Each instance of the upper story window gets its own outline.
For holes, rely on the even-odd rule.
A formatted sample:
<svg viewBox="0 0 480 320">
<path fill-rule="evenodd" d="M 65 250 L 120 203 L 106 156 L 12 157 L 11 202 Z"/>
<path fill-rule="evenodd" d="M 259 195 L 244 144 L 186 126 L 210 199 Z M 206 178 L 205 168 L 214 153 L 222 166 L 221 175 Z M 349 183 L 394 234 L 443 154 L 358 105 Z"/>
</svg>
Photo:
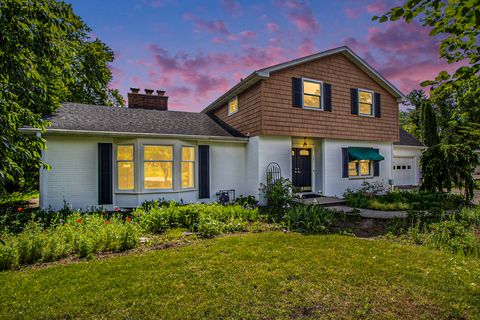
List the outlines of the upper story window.
<svg viewBox="0 0 480 320">
<path fill-rule="evenodd" d="M 358 113 L 359 115 L 368 116 L 373 116 L 373 95 L 374 95 L 373 91 L 371 91 L 363 89 L 358 89 L 358 98 L 359 106 Z"/>
<path fill-rule="evenodd" d="M 237 112 L 238 110 L 238 97 L 235 97 L 230 100 L 229 99 L 228 106 L 228 115 L 231 115 Z"/>
<path fill-rule="evenodd" d="M 308 79 L 303 79 L 303 107 L 306 108 L 322 109 L 322 82 Z"/>
<path fill-rule="evenodd" d="M 182 188 L 194 188 L 195 174 L 194 170 L 195 166 L 195 148 L 192 146 L 182 146 L 181 157 L 181 184 Z"/>
<path fill-rule="evenodd" d="M 144 187 L 146 189 L 173 189 L 173 146 L 151 145 L 144 145 Z"/>
<path fill-rule="evenodd" d="M 117 164 L 117 190 L 134 190 L 135 186 L 134 159 L 134 144 L 130 145 L 117 145 L 117 156 L 116 160 Z"/>
</svg>

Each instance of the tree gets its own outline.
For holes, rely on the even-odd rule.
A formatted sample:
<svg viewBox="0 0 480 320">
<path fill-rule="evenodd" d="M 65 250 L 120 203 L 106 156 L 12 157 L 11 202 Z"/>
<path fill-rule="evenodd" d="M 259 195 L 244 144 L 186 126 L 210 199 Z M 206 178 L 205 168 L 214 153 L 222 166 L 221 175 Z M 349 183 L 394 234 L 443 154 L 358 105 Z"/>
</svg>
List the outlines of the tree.
<svg viewBox="0 0 480 320">
<path fill-rule="evenodd" d="M 45 114 L 53 113 L 60 105 L 61 101 L 72 100 L 76 102 L 101 102 L 105 104 L 118 105 L 124 102 L 115 90 L 111 90 L 106 86 L 111 79 L 111 74 L 108 70 L 107 63 L 113 60 L 113 54 L 109 48 L 98 40 L 90 42 L 88 35 L 89 29 L 79 17 L 75 15 L 70 5 L 54 0 L 0 0 L 0 96 L 0 186 L 0 191 L 10 184 L 21 184 L 25 177 L 26 167 L 35 172 L 41 165 L 46 166 L 41 160 L 41 150 L 44 146 L 44 140 L 34 135 L 23 135 L 18 129 L 27 125 L 44 131 L 47 124 L 42 118 Z"/>
<path fill-rule="evenodd" d="M 433 111 L 431 103 L 425 101 L 422 108 L 423 110 L 423 119 L 422 134 L 423 142 L 427 147 L 431 147 L 438 144 L 440 142 L 439 140 L 436 117 L 435 113 Z"/>
<path fill-rule="evenodd" d="M 432 85 L 436 86 L 446 82 L 459 84 L 479 74 L 480 68 L 480 44 L 478 40 L 480 33 L 480 15 L 479 10 L 480 4 L 479 0 L 452 1 L 430 0 L 408 0 L 401 6 L 396 6 L 380 17 L 375 16 L 371 19 L 383 22 L 404 19 L 408 24 L 415 19 L 419 19 L 423 26 L 427 26 L 431 28 L 430 36 L 442 35 L 442 39 L 440 43 L 439 52 L 440 57 L 451 63 L 467 60 L 470 65 L 459 67 L 453 75 L 449 75 L 446 71 L 441 71 L 435 79 L 422 82 L 425 86 Z"/>
<path fill-rule="evenodd" d="M 411 134 L 418 139 L 422 141 L 423 112 L 422 107 L 425 102 L 428 98 L 423 90 L 413 90 L 407 97 L 408 99 L 405 104 L 408 108 L 407 111 L 400 111 L 400 124 L 402 128 Z"/>
</svg>

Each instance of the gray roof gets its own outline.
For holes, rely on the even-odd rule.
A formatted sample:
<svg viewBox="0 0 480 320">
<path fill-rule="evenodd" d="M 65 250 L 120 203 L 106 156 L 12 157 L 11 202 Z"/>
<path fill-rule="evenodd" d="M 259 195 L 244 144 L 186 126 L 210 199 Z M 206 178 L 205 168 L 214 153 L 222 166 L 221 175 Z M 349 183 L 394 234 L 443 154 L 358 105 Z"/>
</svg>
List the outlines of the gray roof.
<svg viewBox="0 0 480 320">
<path fill-rule="evenodd" d="M 57 113 L 47 118 L 45 118 L 53 123 L 48 129 L 61 130 L 107 132 L 136 133 L 154 134 L 177 135 L 224 137 L 236 137 L 240 136 L 237 132 L 220 121 L 214 120 L 210 115 L 200 113 L 173 111 L 165 111 L 103 106 L 74 103 L 64 103 L 62 107 L 58 109 Z"/>
<path fill-rule="evenodd" d="M 404 130 L 405 129 L 400 128 L 399 131 L 400 141 L 398 142 L 394 142 L 394 145 L 415 146 L 420 147 L 425 147 L 419 140 Z"/>
</svg>

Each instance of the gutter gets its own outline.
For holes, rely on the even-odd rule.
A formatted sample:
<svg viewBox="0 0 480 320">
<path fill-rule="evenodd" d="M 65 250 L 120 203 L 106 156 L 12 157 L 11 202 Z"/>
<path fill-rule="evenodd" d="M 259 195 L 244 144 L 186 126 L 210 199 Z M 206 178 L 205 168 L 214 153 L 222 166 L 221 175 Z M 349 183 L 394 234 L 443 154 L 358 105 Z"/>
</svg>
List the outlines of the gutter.
<svg viewBox="0 0 480 320">
<path fill-rule="evenodd" d="M 224 141 L 240 143 L 248 143 L 249 138 L 245 137 L 210 136 L 198 135 L 170 134 L 148 133 L 126 132 L 102 131 L 81 130 L 77 130 L 59 129 L 49 128 L 51 129 L 46 129 L 45 134 L 58 135 L 71 135 L 94 136 L 119 137 L 153 138 L 171 138 L 189 140 L 218 141 Z M 25 133 L 36 133 L 41 131 L 37 128 L 27 128 L 25 127 L 18 130 Z"/>
</svg>

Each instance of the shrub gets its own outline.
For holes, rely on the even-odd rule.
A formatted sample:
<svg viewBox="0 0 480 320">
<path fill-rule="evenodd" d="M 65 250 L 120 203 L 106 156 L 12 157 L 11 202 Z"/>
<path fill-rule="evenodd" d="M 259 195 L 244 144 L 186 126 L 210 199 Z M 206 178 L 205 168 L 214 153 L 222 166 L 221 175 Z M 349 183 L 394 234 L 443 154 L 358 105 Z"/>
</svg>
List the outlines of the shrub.
<svg viewBox="0 0 480 320">
<path fill-rule="evenodd" d="M 283 219 L 286 226 L 289 230 L 301 232 L 314 233 L 320 233 L 328 231 L 337 220 L 337 216 L 339 213 L 317 205 L 311 204 L 298 204 L 287 210 Z"/>
<path fill-rule="evenodd" d="M 268 206 L 272 215 L 277 217 L 281 217 L 285 211 L 293 205 L 294 205 L 296 198 L 293 191 L 293 186 L 292 182 L 288 179 L 281 177 L 273 183 L 261 184 L 260 189 L 267 201 Z"/>
<path fill-rule="evenodd" d="M 240 205 L 246 208 L 254 208 L 258 207 L 258 203 L 257 199 L 253 196 L 250 195 L 245 197 L 241 195 L 237 198 L 236 197 L 235 204 L 236 204 Z"/>
</svg>

